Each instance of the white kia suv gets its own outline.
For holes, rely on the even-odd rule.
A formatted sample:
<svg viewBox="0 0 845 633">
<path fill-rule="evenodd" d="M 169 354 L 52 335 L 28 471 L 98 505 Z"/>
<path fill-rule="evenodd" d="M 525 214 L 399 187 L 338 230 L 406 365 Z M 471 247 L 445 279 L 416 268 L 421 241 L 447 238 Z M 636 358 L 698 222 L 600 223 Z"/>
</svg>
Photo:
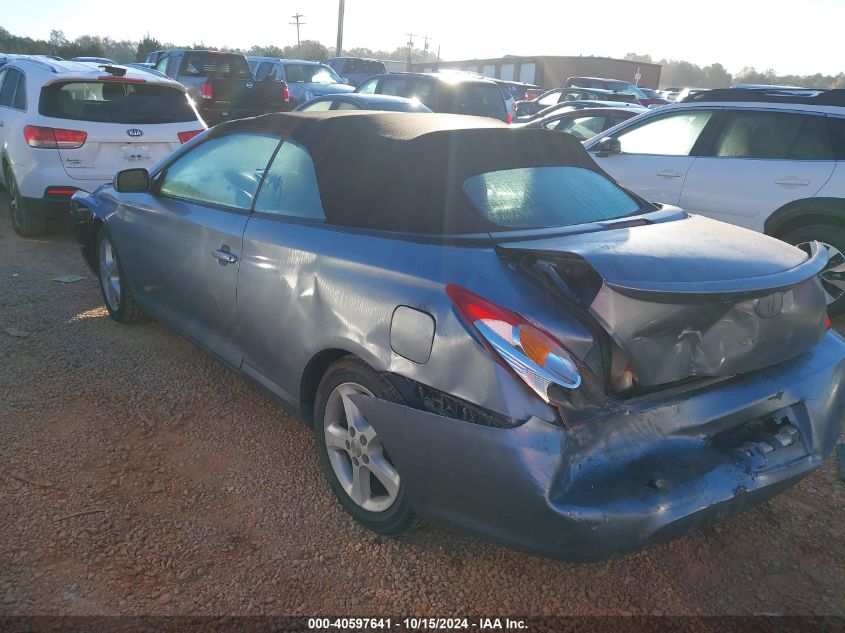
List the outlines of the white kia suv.
<svg viewBox="0 0 845 633">
<path fill-rule="evenodd" d="M 111 180 L 117 171 L 131 167 L 150 167 L 206 128 L 183 87 L 171 79 L 129 67 L 44 59 L 11 59 L 0 70 L 0 175 L 8 193 L 9 210 L 14 230 L 22 236 L 34 236 L 44 232 L 48 218 L 64 218 L 68 214 L 71 196 L 78 190 L 90 191 Z"/>
<path fill-rule="evenodd" d="M 679 206 L 688 211 L 766 233 L 808 250 L 811 241 L 819 241 L 828 249 L 829 263 L 820 278 L 832 315 L 845 313 L 845 90 L 803 91 L 725 89 L 700 93 L 681 103 L 664 106 L 629 120 L 584 143 L 599 165 L 617 180 L 652 201 Z M 755 257 L 753 252 L 737 254 L 746 257 Z"/>
</svg>

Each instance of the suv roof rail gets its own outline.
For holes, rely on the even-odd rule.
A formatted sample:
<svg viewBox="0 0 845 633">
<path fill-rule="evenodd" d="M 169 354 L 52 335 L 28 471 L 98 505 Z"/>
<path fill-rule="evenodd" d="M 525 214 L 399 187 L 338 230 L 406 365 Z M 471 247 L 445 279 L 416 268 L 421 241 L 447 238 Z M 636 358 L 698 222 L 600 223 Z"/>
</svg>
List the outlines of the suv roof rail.
<svg viewBox="0 0 845 633">
<path fill-rule="evenodd" d="M 730 88 L 726 89 L 716 89 L 690 95 L 683 99 L 682 103 L 725 102 L 739 102 L 788 103 L 845 107 L 845 89 L 795 89 L 773 88 Z"/>
<path fill-rule="evenodd" d="M 57 75 L 58 71 L 54 65 L 42 59 L 38 59 L 33 56 L 25 57 L 12 58 L 6 63 L 23 62 L 27 62 L 37 64 L 47 69 L 53 73 Z"/>
</svg>

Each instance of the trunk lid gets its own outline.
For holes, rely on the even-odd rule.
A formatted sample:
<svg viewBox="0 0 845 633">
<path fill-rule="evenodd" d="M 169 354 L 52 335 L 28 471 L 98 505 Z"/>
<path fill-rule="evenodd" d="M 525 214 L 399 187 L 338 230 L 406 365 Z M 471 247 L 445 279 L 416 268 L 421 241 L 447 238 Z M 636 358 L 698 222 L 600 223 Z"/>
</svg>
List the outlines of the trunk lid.
<svg viewBox="0 0 845 633">
<path fill-rule="evenodd" d="M 276 109 L 285 105 L 284 94 L 286 83 L 282 81 L 226 78 L 211 78 L 207 80 L 211 85 L 212 95 L 211 101 L 216 104 L 229 107 L 234 110 L 239 109 L 252 109 L 259 113 L 264 107 Z"/>
<path fill-rule="evenodd" d="M 698 216 L 690 216 L 685 219 L 637 225 L 565 236 L 497 244 L 501 257 L 537 260 L 559 277 L 555 286 L 562 299 L 579 304 L 604 328 L 632 365 L 641 385 L 654 386 L 698 376 L 726 376 L 752 371 L 794 358 L 814 346 L 826 331 L 826 309 L 824 296 L 816 277 L 827 261 L 822 249 L 808 257 L 802 250 L 757 233 Z"/>
</svg>

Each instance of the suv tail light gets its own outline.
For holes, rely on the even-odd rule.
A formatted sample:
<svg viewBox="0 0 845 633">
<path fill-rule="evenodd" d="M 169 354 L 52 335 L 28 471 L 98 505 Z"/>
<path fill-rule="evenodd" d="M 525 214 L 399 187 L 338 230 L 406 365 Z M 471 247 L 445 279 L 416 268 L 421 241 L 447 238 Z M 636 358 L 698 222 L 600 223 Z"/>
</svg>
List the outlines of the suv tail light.
<svg viewBox="0 0 845 633">
<path fill-rule="evenodd" d="M 87 138 L 87 132 L 81 131 L 28 125 L 24 127 L 23 133 L 26 141 L 30 147 L 48 149 L 73 149 L 81 147 L 85 142 Z"/>
<path fill-rule="evenodd" d="M 213 88 L 212 84 L 208 81 L 205 82 L 200 85 L 200 92 L 203 99 L 213 99 Z"/>
<path fill-rule="evenodd" d="M 193 131 L 178 132 L 177 135 L 178 139 L 182 144 L 186 143 L 197 135 L 201 134 L 205 130 L 191 130 Z"/>
<path fill-rule="evenodd" d="M 511 124 L 513 119 L 513 116 L 511 112 L 509 110 L 507 113 L 507 124 Z"/>
<path fill-rule="evenodd" d="M 288 101 L 290 100 L 290 91 L 289 87 L 287 83 L 285 83 L 283 89 L 283 101 L 287 102 Z"/>
<path fill-rule="evenodd" d="M 581 377 L 573 358 L 554 337 L 516 313 L 496 305 L 458 285 L 451 284 L 446 287 L 446 292 L 454 305 L 466 322 L 480 335 L 481 341 L 500 365 L 518 377 L 546 403 L 550 402 L 548 390 L 552 384 L 568 389 L 577 389 L 581 383 Z"/>
</svg>

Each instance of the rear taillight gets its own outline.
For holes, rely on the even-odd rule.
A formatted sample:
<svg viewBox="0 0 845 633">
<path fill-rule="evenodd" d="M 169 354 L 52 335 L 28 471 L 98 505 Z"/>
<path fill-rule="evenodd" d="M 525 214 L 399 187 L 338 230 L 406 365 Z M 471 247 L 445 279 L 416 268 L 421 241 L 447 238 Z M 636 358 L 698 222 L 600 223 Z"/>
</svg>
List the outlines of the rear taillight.
<svg viewBox="0 0 845 633">
<path fill-rule="evenodd" d="M 23 134 L 28 145 L 35 148 L 52 149 L 73 149 L 81 147 L 85 142 L 87 138 L 87 132 L 81 131 L 28 125 L 24 127 Z"/>
<path fill-rule="evenodd" d="M 553 384 L 567 389 L 577 389 L 581 383 L 581 377 L 576 364 L 570 355 L 555 338 L 517 313 L 496 305 L 458 285 L 451 284 L 446 287 L 446 292 L 461 316 L 480 336 L 482 342 L 500 364 L 518 377 L 546 403 L 550 402 L 548 391 Z"/>
<path fill-rule="evenodd" d="M 213 88 L 211 82 L 205 81 L 207 82 L 202 83 L 200 87 L 200 92 L 203 99 L 213 99 Z"/>
<path fill-rule="evenodd" d="M 191 130 L 193 131 L 178 132 L 177 135 L 178 139 L 182 144 L 186 143 L 197 135 L 201 134 L 205 130 Z"/>
<path fill-rule="evenodd" d="M 45 197 L 71 197 L 77 192 L 77 188 L 67 187 L 48 187 L 45 191 Z"/>
<path fill-rule="evenodd" d="M 284 85 L 283 92 L 283 101 L 285 101 L 286 102 L 290 100 L 290 92 L 289 87 L 286 82 Z"/>
<path fill-rule="evenodd" d="M 513 119 L 513 116 L 511 112 L 509 110 L 507 113 L 507 121 L 506 119 L 507 124 L 511 124 Z"/>
<path fill-rule="evenodd" d="M 831 320 L 828 314 L 825 317 L 825 329 L 828 330 L 831 328 Z"/>
</svg>

